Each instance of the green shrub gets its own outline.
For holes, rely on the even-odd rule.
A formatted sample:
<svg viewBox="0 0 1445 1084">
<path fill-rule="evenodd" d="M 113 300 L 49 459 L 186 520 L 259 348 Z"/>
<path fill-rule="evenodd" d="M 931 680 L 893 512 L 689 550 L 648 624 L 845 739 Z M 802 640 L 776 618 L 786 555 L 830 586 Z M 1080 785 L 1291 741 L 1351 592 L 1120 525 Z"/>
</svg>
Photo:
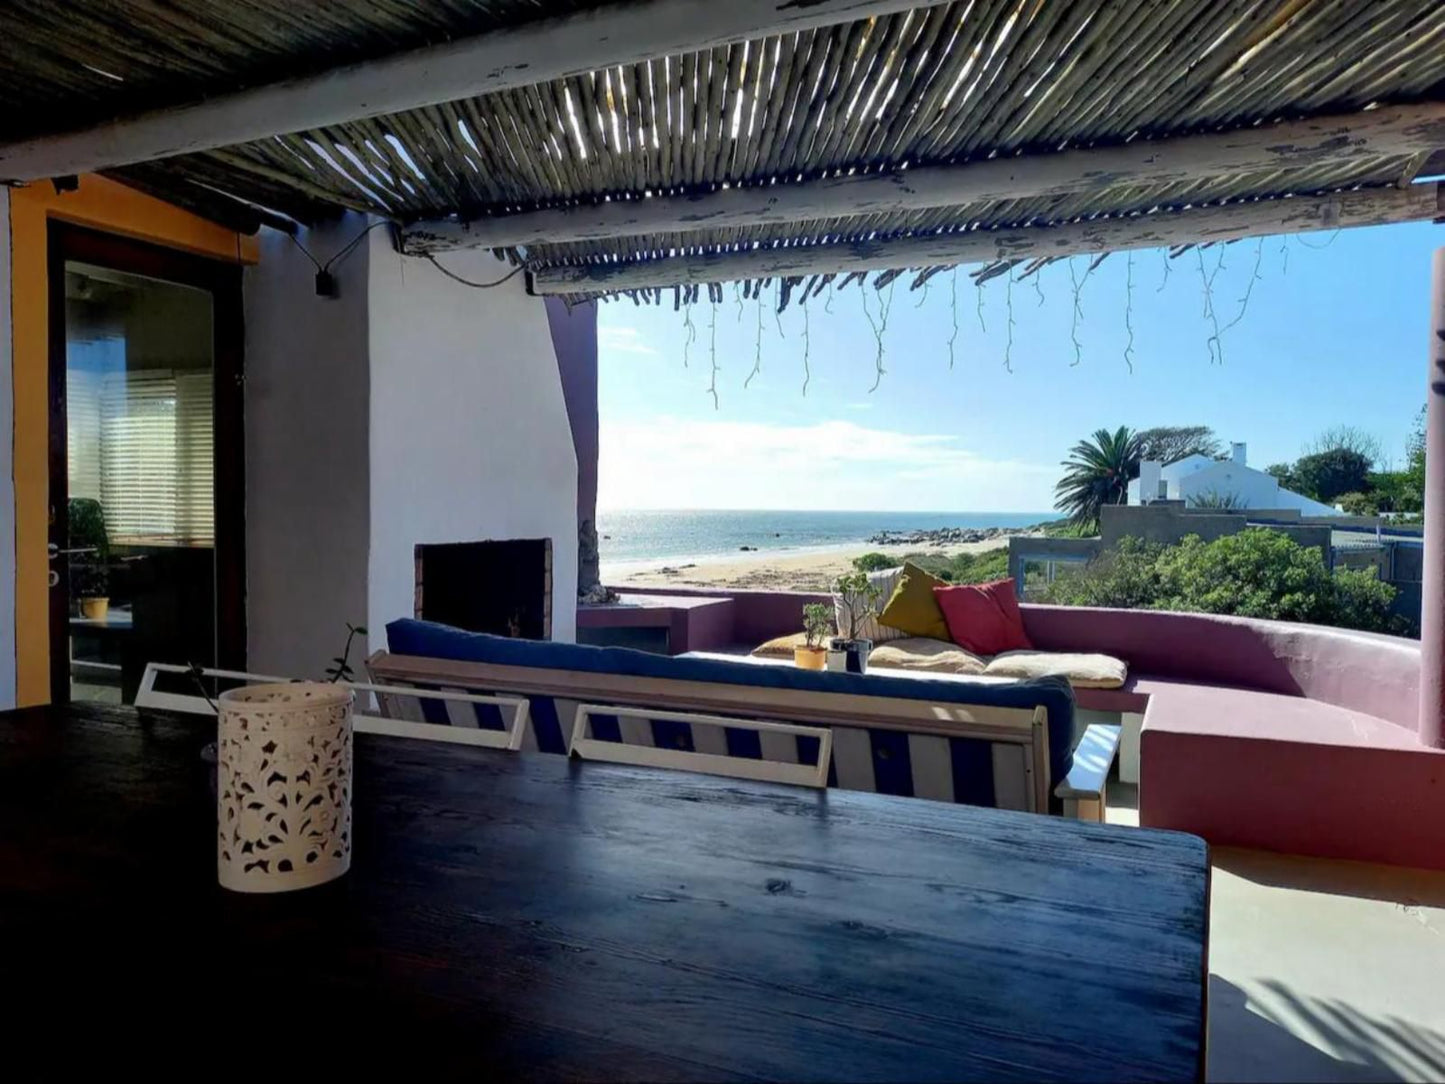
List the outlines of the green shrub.
<svg viewBox="0 0 1445 1084">
<path fill-rule="evenodd" d="M 1124 537 L 1116 548 L 1105 552 L 1082 569 L 1063 572 L 1037 596 L 1040 601 L 1064 605 L 1122 608 L 1155 608 L 1161 593 L 1157 564 L 1162 547 L 1133 537 Z"/>
<path fill-rule="evenodd" d="M 983 583 L 1008 577 L 1008 548 L 1004 546 L 977 553 L 961 553 L 950 557 L 937 554 L 916 553 L 907 555 L 906 559 L 947 582 L 958 584 Z"/>
<path fill-rule="evenodd" d="M 1301 546 L 1286 534 L 1266 529 L 1251 529 L 1207 543 L 1192 534 L 1176 545 L 1162 546 L 1128 538 L 1078 572 L 1063 575 L 1039 594 L 1040 601 L 1058 604 L 1185 611 L 1304 622 L 1376 631 L 1402 631 L 1388 610 L 1396 589 L 1378 579 L 1373 569 L 1329 571 L 1318 548 Z"/>
<path fill-rule="evenodd" d="M 867 573 L 897 567 L 901 562 L 880 552 L 869 552 L 853 559 L 852 564 L 856 570 Z"/>
<path fill-rule="evenodd" d="M 1393 586 L 1379 579 L 1376 569 L 1372 567 L 1357 570 L 1341 569 L 1334 573 L 1336 617 L 1330 624 L 1370 631 L 1389 632 L 1401 635 L 1418 635 L 1418 629 L 1412 627 L 1411 622 L 1390 612 L 1390 606 L 1397 592 Z"/>
<path fill-rule="evenodd" d="M 1379 512 L 1379 501 L 1375 495 L 1361 492 L 1351 492 L 1341 495 L 1336 501 L 1345 514 L 1355 516 L 1376 516 Z"/>
</svg>

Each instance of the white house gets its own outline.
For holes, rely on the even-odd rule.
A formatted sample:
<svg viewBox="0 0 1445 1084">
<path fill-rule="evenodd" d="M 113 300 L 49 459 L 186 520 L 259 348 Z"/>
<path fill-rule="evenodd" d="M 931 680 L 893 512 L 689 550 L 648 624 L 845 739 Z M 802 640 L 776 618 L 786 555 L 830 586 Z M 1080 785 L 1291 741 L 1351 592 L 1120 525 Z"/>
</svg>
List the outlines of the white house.
<svg viewBox="0 0 1445 1084">
<path fill-rule="evenodd" d="M 1304 515 L 1328 516 L 1339 514 L 1335 508 L 1282 487 L 1274 477 L 1265 472 L 1248 466 L 1246 443 L 1235 442 L 1229 459 L 1219 460 L 1196 454 L 1166 465 L 1153 460 L 1141 463 L 1139 478 L 1129 482 L 1127 503 L 1134 505 L 1160 500 L 1183 501 L 1187 506 L 1220 505 L 1238 509 L 1274 510 L 1297 509 Z"/>
</svg>

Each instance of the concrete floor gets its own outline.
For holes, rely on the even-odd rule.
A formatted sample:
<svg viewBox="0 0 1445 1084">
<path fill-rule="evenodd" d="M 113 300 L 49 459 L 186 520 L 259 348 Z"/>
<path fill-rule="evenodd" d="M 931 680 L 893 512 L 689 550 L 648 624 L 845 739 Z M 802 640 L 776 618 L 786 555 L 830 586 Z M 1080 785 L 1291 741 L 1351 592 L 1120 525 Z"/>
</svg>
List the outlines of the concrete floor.
<svg viewBox="0 0 1445 1084">
<path fill-rule="evenodd" d="M 1240 849 L 1214 848 L 1211 903 L 1209 1080 L 1215 1081 L 1424 1081 L 1445 1079 L 1445 873 L 1294 857 Z M 1113 784 L 1109 793 L 1111 823 L 1137 824 L 1132 788 Z"/>
</svg>

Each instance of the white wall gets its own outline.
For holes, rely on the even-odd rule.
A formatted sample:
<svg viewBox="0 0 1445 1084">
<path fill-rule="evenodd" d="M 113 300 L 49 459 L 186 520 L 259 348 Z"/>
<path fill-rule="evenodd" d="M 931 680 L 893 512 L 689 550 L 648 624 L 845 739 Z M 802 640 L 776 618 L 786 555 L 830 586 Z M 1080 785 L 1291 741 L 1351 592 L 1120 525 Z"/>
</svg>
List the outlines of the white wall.
<svg viewBox="0 0 1445 1084">
<path fill-rule="evenodd" d="M 314 294 L 315 265 L 283 234 L 267 229 L 261 236 L 261 263 L 246 273 L 246 489 L 248 604 L 248 666 L 252 671 L 299 677 L 320 677 L 345 640 L 345 624 L 366 622 L 369 515 L 368 456 L 369 380 L 367 321 L 369 247 L 364 243 L 334 268 L 340 297 L 329 301 Z M 359 234 L 367 222 L 351 214 L 338 223 L 303 233 L 297 239 L 323 263 Z"/>
<path fill-rule="evenodd" d="M 1221 461 L 1185 475 L 1178 480 L 1179 498 L 1188 502 L 1203 496 L 1214 494 L 1234 497 L 1238 508 L 1265 509 L 1283 507 L 1277 503 L 1279 488 L 1277 480 L 1265 473 L 1227 461 Z"/>
<path fill-rule="evenodd" d="M 16 685 L 15 544 L 15 512 L 13 462 L 13 380 L 12 362 L 10 197 L 8 189 L 0 188 L 0 709 L 9 709 L 15 706 Z"/>
<path fill-rule="evenodd" d="M 370 385 L 371 539 L 368 619 L 373 647 L 384 646 L 386 622 L 413 613 L 415 544 L 545 536 L 553 541 L 553 638 L 574 641 L 577 556 L 577 466 L 559 373 L 543 301 L 527 295 L 520 274 L 494 289 L 477 289 L 457 284 L 424 260 L 396 255 L 384 230 L 370 235 Z M 512 268 L 483 252 L 461 252 L 438 257 L 447 269 L 471 281 L 488 282 L 504 277 Z"/>
<path fill-rule="evenodd" d="M 1299 509 L 1302 515 L 1309 516 L 1336 516 L 1340 514 L 1334 506 L 1322 503 L 1297 493 L 1281 487 L 1278 491 L 1274 503 L 1271 507 L 1285 509 Z"/>
</svg>

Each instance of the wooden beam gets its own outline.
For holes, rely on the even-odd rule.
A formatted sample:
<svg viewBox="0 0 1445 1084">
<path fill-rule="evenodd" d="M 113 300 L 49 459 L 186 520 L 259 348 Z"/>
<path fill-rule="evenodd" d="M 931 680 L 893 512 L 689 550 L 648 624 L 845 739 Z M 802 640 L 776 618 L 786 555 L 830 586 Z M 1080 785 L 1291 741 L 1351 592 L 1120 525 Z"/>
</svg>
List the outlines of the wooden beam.
<svg viewBox="0 0 1445 1084">
<path fill-rule="evenodd" d="M 0 180 L 27 181 L 82 173 L 217 148 L 480 95 L 627 64 L 942 4 L 949 0 L 626 0 L 619 2 L 228 95 L 185 106 L 148 113 L 72 133 L 47 136 L 0 146 Z"/>
<path fill-rule="evenodd" d="M 833 177 L 800 183 L 720 190 L 705 194 L 631 199 L 480 219 L 469 223 L 450 221 L 417 223 L 404 231 L 403 250 L 412 255 L 465 247 L 489 248 L 606 240 L 625 236 L 774 225 L 797 221 L 937 208 L 1013 199 L 1072 196 L 1120 186 L 1186 184 L 1202 177 L 1301 169 L 1323 162 L 1425 154 L 1445 146 L 1445 102 L 1430 102 L 1209 134 L 1138 142 L 1119 147 L 995 159 L 969 164 L 917 168 L 891 173 Z"/>
<path fill-rule="evenodd" d="M 600 293 L 701 283 L 996 262 L 1237 240 L 1249 237 L 1370 226 L 1438 218 L 1445 214 L 1445 185 L 1421 183 L 1402 190 L 1393 186 L 1317 197 L 1294 197 L 1087 221 L 1062 225 L 974 231 L 892 240 L 812 245 L 698 256 L 678 256 L 609 264 L 546 267 L 529 274 L 529 287 L 534 294 Z"/>
</svg>

